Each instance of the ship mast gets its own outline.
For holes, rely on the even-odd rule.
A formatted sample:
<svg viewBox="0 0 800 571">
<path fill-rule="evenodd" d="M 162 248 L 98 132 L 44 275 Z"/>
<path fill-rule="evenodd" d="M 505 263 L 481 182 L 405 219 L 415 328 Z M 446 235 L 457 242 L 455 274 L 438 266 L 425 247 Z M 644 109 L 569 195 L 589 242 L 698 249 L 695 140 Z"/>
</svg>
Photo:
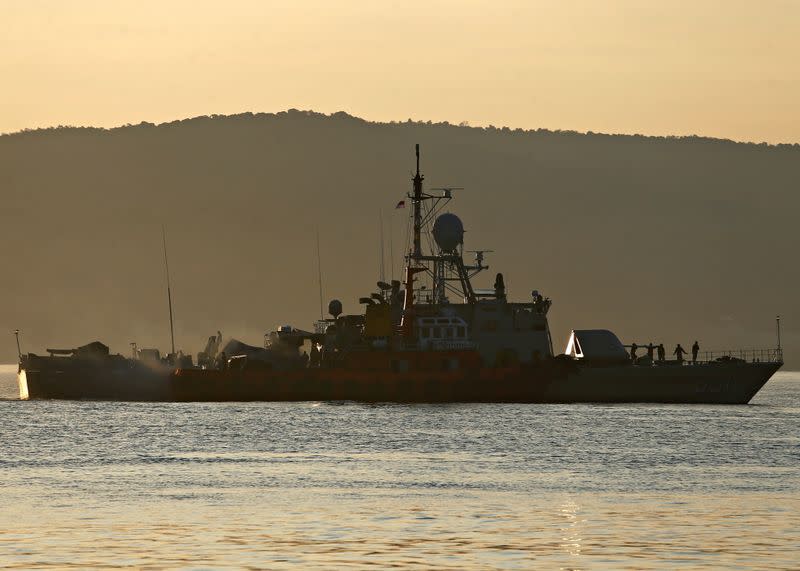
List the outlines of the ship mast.
<svg viewBox="0 0 800 571">
<path fill-rule="evenodd" d="M 413 248 L 407 257 L 404 280 L 405 290 L 401 328 L 404 337 L 409 338 L 413 337 L 414 303 L 414 275 L 419 272 L 425 271 L 425 267 L 415 267 L 423 258 L 421 246 L 422 206 L 423 195 L 422 188 L 423 175 L 421 175 L 419 165 L 419 144 L 415 144 L 416 156 L 416 173 L 413 179 L 413 192 L 410 196 L 413 210 Z"/>
<path fill-rule="evenodd" d="M 422 258 L 421 243 L 422 205 L 422 183 L 424 176 L 420 174 L 420 161 L 419 144 L 416 144 L 416 174 L 413 179 L 413 193 L 412 200 L 414 227 L 413 228 L 413 235 L 414 239 L 413 248 L 412 259 L 418 261 Z"/>
<path fill-rule="evenodd" d="M 433 301 L 440 304 L 445 298 L 446 281 L 459 281 L 464 298 L 468 303 L 474 303 L 476 299 L 469 278 L 486 267 L 465 267 L 461 254 L 456 251 L 440 252 L 427 255 L 423 253 L 421 241 L 422 226 L 431 222 L 444 205 L 452 199 L 452 190 L 460 190 L 461 186 L 435 189 L 443 192 L 440 196 L 424 193 L 422 185 L 425 177 L 420 173 L 420 153 L 419 144 L 416 144 L 416 172 L 413 178 L 413 192 L 407 195 L 412 200 L 413 234 L 413 246 L 406 257 L 406 299 L 404 305 L 407 311 L 413 311 L 413 275 L 420 272 L 430 272 L 433 282 Z M 454 280 L 445 276 L 446 264 L 454 265 L 458 278 Z M 423 212 L 423 200 L 432 200 L 433 204 L 428 212 Z M 432 262 L 432 269 L 428 268 L 427 262 Z"/>
</svg>

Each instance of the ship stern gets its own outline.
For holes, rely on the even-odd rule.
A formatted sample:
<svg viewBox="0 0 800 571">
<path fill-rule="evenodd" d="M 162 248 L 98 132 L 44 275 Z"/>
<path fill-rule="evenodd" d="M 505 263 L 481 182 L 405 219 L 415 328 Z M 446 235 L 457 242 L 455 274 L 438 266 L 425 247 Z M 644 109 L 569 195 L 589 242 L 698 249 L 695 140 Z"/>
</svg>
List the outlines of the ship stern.
<svg viewBox="0 0 800 571">
<path fill-rule="evenodd" d="M 30 396 L 27 377 L 27 373 L 24 367 L 20 364 L 18 371 L 17 378 L 18 385 L 19 395 L 20 400 L 29 400 Z"/>
</svg>

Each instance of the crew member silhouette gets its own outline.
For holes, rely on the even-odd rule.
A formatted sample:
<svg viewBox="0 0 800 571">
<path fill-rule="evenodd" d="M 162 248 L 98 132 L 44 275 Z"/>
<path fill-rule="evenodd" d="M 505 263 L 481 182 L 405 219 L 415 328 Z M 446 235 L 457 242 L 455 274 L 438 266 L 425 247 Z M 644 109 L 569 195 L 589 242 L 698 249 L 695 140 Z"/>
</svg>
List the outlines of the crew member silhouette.
<svg viewBox="0 0 800 571">
<path fill-rule="evenodd" d="M 318 348 L 316 343 L 312 343 L 309 361 L 309 365 L 311 368 L 315 368 L 319 367 L 320 363 L 320 352 Z"/>
<path fill-rule="evenodd" d="M 698 341 L 695 341 L 692 347 L 692 360 L 693 364 L 697 362 L 697 358 L 699 351 L 700 347 Z"/>
<path fill-rule="evenodd" d="M 678 343 L 673 353 L 677 358 L 678 363 L 683 361 L 683 355 L 688 352 L 679 344 Z"/>
<path fill-rule="evenodd" d="M 658 360 L 660 361 L 664 361 L 665 359 L 665 349 L 663 345 L 664 344 L 659 344 L 657 348 L 658 354 Z"/>
<path fill-rule="evenodd" d="M 636 361 L 636 352 L 638 348 L 638 346 L 634 341 L 631 346 L 631 350 L 630 352 L 632 361 Z"/>
<path fill-rule="evenodd" d="M 655 346 L 654 346 L 651 341 L 647 346 L 647 355 L 652 361 L 654 358 L 654 352 Z"/>
</svg>

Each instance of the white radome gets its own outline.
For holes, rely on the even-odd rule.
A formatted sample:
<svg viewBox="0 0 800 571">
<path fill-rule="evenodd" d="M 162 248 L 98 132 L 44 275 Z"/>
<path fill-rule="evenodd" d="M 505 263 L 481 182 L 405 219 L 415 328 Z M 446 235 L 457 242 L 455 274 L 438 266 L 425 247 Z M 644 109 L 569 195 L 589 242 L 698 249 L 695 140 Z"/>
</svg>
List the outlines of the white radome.
<svg viewBox="0 0 800 571">
<path fill-rule="evenodd" d="M 451 213 L 444 213 L 437 217 L 434 223 L 432 232 L 437 245 L 445 252 L 454 252 L 459 245 L 463 244 L 464 230 L 463 225 L 459 217 Z"/>
</svg>

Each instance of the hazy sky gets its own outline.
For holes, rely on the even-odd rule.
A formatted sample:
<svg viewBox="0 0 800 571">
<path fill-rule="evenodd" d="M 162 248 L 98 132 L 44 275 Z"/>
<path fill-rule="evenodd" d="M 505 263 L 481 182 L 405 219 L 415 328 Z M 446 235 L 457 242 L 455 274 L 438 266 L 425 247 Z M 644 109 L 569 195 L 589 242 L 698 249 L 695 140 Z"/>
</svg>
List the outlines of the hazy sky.
<svg viewBox="0 0 800 571">
<path fill-rule="evenodd" d="M 373 120 L 443 120 L 481 125 L 654 134 L 698 134 L 751 141 L 800 142 L 800 0 L 526 1 L 298 1 L 0 0 L 0 132 L 60 124 L 111 126 L 145 120 L 156 123 L 189 116 L 298 108 L 329 112 L 341 110 Z"/>
</svg>

